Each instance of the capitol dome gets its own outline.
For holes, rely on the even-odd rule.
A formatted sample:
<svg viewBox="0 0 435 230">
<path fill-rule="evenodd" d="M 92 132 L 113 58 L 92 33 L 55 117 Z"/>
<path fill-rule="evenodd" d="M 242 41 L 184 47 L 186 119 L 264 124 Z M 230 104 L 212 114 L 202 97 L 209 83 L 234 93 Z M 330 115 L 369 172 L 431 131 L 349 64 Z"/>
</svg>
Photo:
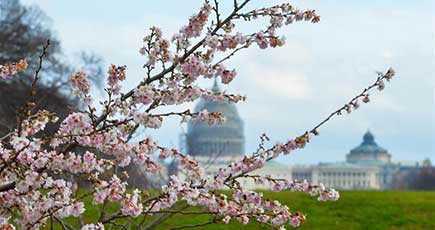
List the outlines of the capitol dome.
<svg viewBox="0 0 435 230">
<path fill-rule="evenodd" d="M 209 112 L 220 112 L 225 118 L 225 122 L 222 124 L 209 125 L 207 122 L 203 122 L 199 120 L 192 121 L 188 123 L 186 138 L 186 147 L 187 153 L 199 160 L 203 159 L 207 161 L 213 160 L 213 163 L 224 163 L 235 159 L 240 158 L 244 155 L 244 145 L 245 143 L 243 122 L 238 113 L 236 106 L 226 100 L 222 100 L 222 102 L 217 102 L 210 100 L 200 99 L 193 112 L 199 112 L 205 109 Z M 212 89 L 213 92 L 221 92 L 216 81 L 215 82 Z"/>
<path fill-rule="evenodd" d="M 385 149 L 377 145 L 378 144 L 374 141 L 374 137 L 373 135 L 369 130 L 363 137 L 363 141 L 359 146 L 355 148 L 350 151 L 352 153 L 375 153 L 388 152 Z"/>
<path fill-rule="evenodd" d="M 382 164 L 391 162 L 391 156 L 386 149 L 379 146 L 375 141 L 373 134 L 368 130 L 363 137 L 363 142 L 358 146 L 351 150 L 347 157 L 347 161 L 351 163 L 380 163 Z"/>
</svg>

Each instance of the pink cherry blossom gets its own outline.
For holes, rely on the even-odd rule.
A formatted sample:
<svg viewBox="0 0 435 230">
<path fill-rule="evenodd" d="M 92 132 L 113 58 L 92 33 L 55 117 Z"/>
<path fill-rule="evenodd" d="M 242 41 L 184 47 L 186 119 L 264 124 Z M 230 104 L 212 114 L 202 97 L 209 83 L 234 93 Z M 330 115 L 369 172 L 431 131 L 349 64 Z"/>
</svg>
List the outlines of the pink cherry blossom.
<svg viewBox="0 0 435 230">
<path fill-rule="evenodd" d="M 104 230 L 104 225 L 100 223 L 95 223 L 97 224 L 88 224 L 82 227 L 81 230 Z"/>
<path fill-rule="evenodd" d="M 87 74 L 86 73 L 84 70 L 80 69 L 71 76 L 71 80 L 72 86 L 75 90 L 77 95 L 81 94 L 85 94 L 85 95 L 89 94 L 90 86 Z"/>
<path fill-rule="evenodd" d="M 135 189 L 137 190 L 134 190 L 133 195 L 129 194 L 127 194 L 125 199 L 122 202 L 122 210 L 121 208 L 122 213 L 129 216 L 136 217 L 142 213 L 143 208 L 142 204 L 138 203 L 140 200 L 139 194 L 139 190 Z"/>
<path fill-rule="evenodd" d="M 120 82 L 126 79 L 125 70 L 126 67 L 124 66 L 120 66 L 118 67 L 112 64 L 108 71 L 108 75 L 107 82 L 109 86 L 108 91 L 116 95 L 120 93 L 121 85 L 120 87 Z"/>
<path fill-rule="evenodd" d="M 26 60 L 24 59 L 22 59 L 15 63 L 6 64 L 2 65 L 0 63 L 0 76 L 3 78 L 8 78 L 13 75 L 17 74 L 19 72 L 23 71 L 27 68 L 28 64 Z"/>
<path fill-rule="evenodd" d="M 72 216 L 77 217 L 85 211 L 84 204 L 83 202 L 77 202 L 73 204 L 71 208 L 71 212 Z"/>
<path fill-rule="evenodd" d="M 142 86 L 135 90 L 134 95 L 134 96 L 138 101 L 139 102 L 146 105 L 151 103 L 154 99 L 155 95 L 156 96 L 153 89 L 150 85 L 144 85 L 146 86 Z"/>
<path fill-rule="evenodd" d="M 225 216 L 222 220 L 223 223 L 228 224 L 229 224 L 229 223 L 231 219 L 231 217 L 229 216 Z"/>
</svg>

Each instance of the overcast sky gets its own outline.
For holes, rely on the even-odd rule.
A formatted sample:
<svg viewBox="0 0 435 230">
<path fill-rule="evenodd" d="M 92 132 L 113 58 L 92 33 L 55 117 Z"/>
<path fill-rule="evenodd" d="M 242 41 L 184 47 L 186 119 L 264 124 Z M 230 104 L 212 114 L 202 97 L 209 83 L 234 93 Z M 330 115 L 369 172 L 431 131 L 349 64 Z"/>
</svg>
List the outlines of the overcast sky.
<svg viewBox="0 0 435 230">
<path fill-rule="evenodd" d="M 283 48 L 262 50 L 255 47 L 242 53 L 226 65 L 237 68 L 238 76 L 226 90 L 248 95 L 248 100 L 238 105 L 240 115 L 244 120 L 248 154 L 256 148 L 260 134 L 266 132 L 274 141 L 283 141 L 303 133 L 374 81 L 377 71 L 385 71 L 390 65 L 396 70 L 397 76 L 383 92 L 374 94 L 371 103 L 349 116 L 338 117 L 319 130 L 321 135 L 317 137 L 304 149 L 282 158 L 283 162 L 306 164 L 310 163 L 343 161 L 348 150 L 360 144 L 363 135 L 369 128 L 381 146 L 389 150 L 394 161 L 420 161 L 427 158 L 434 160 L 434 0 L 335 1 L 331 0 L 309 0 L 305 1 L 294 1 L 294 5 L 302 9 L 308 8 L 313 9 L 321 16 L 321 22 L 317 24 L 302 23 L 283 28 L 281 32 L 286 38 L 286 44 Z M 144 76 L 142 65 L 145 59 L 138 54 L 142 38 L 150 26 L 157 25 L 162 28 L 165 35 L 171 37 L 201 5 L 201 1 L 188 0 L 178 1 L 165 0 L 153 1 L 133 0 L 127 1 L 105 0 L 83 0 L 67 1 L 45 0 L 24 0 L 24 4 L 38 4 L 52 20 L 52 25 L 69 56 L 80 50 L 91 50 L 103 56 L 107 64 L 127 65 L 128 80 L 124 88 L 130 88 Z M 178 146 L 178 135 L 181 130 L 177 120 L 170 120 L 156 135 L 165 145 Z M 251 7 L 269 6 L 280 1 L 253 0 Z M 250 25 L 246 29 L 256 29 L 255 25 Z M 203 82 L 204 86 L 213 85 L 209 82 Z"/>
</svg>

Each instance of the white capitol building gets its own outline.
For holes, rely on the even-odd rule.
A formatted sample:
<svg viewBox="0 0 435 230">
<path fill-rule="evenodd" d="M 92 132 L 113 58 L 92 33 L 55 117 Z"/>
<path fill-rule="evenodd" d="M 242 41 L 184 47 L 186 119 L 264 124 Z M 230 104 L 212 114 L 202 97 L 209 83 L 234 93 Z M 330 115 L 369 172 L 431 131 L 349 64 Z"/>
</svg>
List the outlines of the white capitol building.
<svg viewBox="0 0 435 230">
<path fill-rule="evenodd" d="M 300 180 L 302 179 L 306 179 L 314 183 L 322 183 L 328 186 L 340 189 L 352 189 L 356 190 L 373 189 L 387 189 L 391 188 L 394 174 L 397 169 L 395 165 L 391 163 L 391 155 L 384 149 L 377 145 L 371 132 L 369 130 L 363 137 L 362 143 L 347 154 L 345 162 L 329 163 L 321 163 L 311 166 L 292 166 L 292 178 Z"/>
<path fill-rule="evenodd" d="M 391 162 L 391 154 L 385 149 L 379 146 L 375 141 L 374 135 L 369 131 L 363 135 L 362 143 L 350 151 L 346 156 L 346 162 L 325 163 L 321 163 L 314 165 L 287 165 L 276 162 L 268 162 L 265 167 L 255 171 L 253 174 L 262 175 L 271 175 L 272 177 L 293 180 L 307 180 L 312 183 L 316 184 L 323 183 L 325 186 L 343 190 L 347 189 L 360 190 L 368 190 L 391 189 L 394 177 L 399 174 L 408 171 L 416 170 L 419 168 L 418 164 L 405 165 Z M 196 112 L 206 109 L 210 112 L 221 112 L 226 119 L 225 124 L 208 126 L 210 125 L 198 121 L 189 123 L 187 133 L 181 134 L 181 149 L 189 154 L 204 165 L 208 174 L 213 174 L 218 168 L 223 167 L 230 162 L 238 159 L 241 160 L 245 153 L 244 143 L 245 145 L 243 122 L 238 113 L 236 106 L 223 101 L 219 103 L 202 99 L 197 104 L 194 110 Z M 246 188 L 255 189 L 265 188 L 256 184 L 251 180 L 240 181 Z M 217 92 L 220 90 L 216 81 L 211 91 Z"/>
</svg>

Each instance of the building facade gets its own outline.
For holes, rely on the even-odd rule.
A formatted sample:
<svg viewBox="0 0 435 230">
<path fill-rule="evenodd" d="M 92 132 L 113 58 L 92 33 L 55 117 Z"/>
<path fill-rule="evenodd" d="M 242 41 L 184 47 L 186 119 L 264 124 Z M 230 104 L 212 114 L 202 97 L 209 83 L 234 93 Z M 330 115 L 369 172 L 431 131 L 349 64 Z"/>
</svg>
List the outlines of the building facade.
<svg viewBox="0 0 435 230">
<path fill-rule="evenodd" d="M 389 189 L 393 188 L 393 180 L 395 176 L 399 174 L 404 167 L 399 164 L 392 163 L 391 159 L 391 155 L 387 150 L 376 143 L 374 135 L 368 130 L 364 135 L 361 144 L 350 150 L 346 157 L 346 161 L 333 163 L 320 163 L 316 165 L 289 165 L 276 162 L 267 162 L 263 168 L 256 170 L 254 174 L 259 175 L 269 175 L 275 178 L 301 181 L 306 180 L 315 184 L 323 183 L 325 186 L 343 190 L 370 190 Z M 237 160 L 241 160 L 245 153 L 245 148 L 244 125 L 235 105 L 231 104 L 226 101 L 217 102 L 209 100 L 201 99 L 195 107 L 194 112 L 198 112 L 205 109 L 210 112 L 220 112 L 227 120 L 222 124 L 210 125 L 199 120 L 188 122 L 187 133 L 182 135 L 182 149 L 192 156 L 204 166 L 207 174 L 212 175 L 220 168 L 226 166 L 231 162 Z M 267 185 L 260 185 L 256 184 L 250 179 L 241 179 L 240 182 L 245 188 L 254 189 L 268 189 Z M 217 92 L 221 91 L 215 81 L 212 91 Z M 415 167 L 411 167 L 413 171 L 418 169 L 418 165 Z M 405 169 L 409 170 L 409 166 Z"/>
<path fill-rule="evenodd" d="M 331 187 L 342 190 L 364 190 L 381 189 L 380 172 L 380 168 L 375 166 L 367 166 L 354 164 L 350 164 L 345 162 L 339 163 L 323 163 L 313 166 L 296 166 L 292 167 L 292 178 L 296 180 L 306 180 L 312 183 L 317 184 L 321 183 L 328 187 Z"/>
<path fill-rule="evenodd" d="M 298 180 L 307 180 L 313 183 L 322 183 L 326 186 L 344 190 L 385 190 L 394 188 L 394 177 L 398 175 L 405 169 L 401 163 L 393 163 L 391 160 L 391 155 L 388 151 L 377 144 L 374 136 L 369 130 L 364 134 L 362 143 L 358 146 L 352 149 L 346 156 L 346 162 L 326 163 L 320 163 L 316 165 L 308 166 L 292 166 L 292 178 Z M 419 170 L 418 164 L 415 164 L 411 170 Z M 405 170 L 410 170 L 408 166 Z"/>
</svg>

